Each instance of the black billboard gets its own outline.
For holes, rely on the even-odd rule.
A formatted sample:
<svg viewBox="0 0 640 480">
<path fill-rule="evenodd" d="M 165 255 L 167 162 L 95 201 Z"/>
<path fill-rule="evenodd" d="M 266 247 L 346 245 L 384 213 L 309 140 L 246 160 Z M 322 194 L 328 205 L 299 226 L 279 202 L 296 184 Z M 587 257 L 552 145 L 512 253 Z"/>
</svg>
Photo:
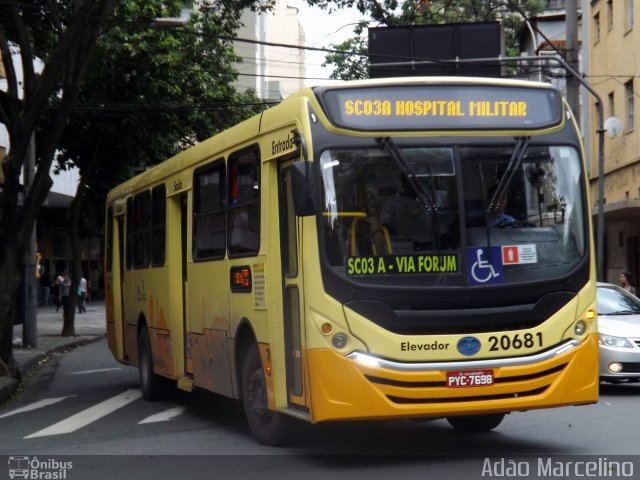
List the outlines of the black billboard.
<svg viewBox="0 0 640 480">
<path fill-rule="evenodd" d="M 458 59 L 496 58 L 504 54 L 504 38 L 502 28 L 499 22 L 452 24 L 369 28 L 369 56 L 370 61 L 369 74 L 370 78 L 378 78 L 402 76 L 468 76 L 501 77 L 501 66 L 496 62 L 479 64 L 475 63 L 451 63 L 446 61 Z"/>
</svg>

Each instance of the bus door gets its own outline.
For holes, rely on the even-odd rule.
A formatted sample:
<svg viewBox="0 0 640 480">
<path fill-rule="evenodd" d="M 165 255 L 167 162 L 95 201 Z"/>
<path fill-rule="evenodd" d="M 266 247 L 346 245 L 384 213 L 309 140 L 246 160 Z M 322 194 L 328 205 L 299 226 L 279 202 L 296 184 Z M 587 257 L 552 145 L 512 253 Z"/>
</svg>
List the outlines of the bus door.
<svg viewBox="0 0 640 480">
<path fill-rule="evenodd" d="M 179 250 L 181 253 L 181 292 L 180 290 L 181 300 L 179 303 L 181 307 L 183 334 L 183 345 L 185 373 L 193 375 L 192 358 L 190 350 L 189 331 L 189 327 L 186 297 L 188 276 L 187 278 L 187 237 L 188 203 L 188 196 L 185 194 L 180 197 L 180 240 L 181 244 Z"/>
<path fill-rule="evenodd" d="M 168 211 L 168 217 L 171 222 L 167 224 L 168 230 L 167 263 L 169 282 L 169 293 L 171 297 L 171 309 L 169 313 L 173 332 L 172 336 L 175 343 L 175 350 L 176 360 L 183 364 L 183 369 L 178 369 L 188 375 L 192 373 L 192 362 L 189 338 L 190 326 L 188 321 L 186 295 L 188 278 L 187 273 L 187 252 L 188 194 L 184 192 L 169 198 Z"/>
<path fill-rule="evenodd" d="M 304 351 L 304 329 L 302 325 L 302 281 L 303 277 L 300 258 L 301 254 L 298 243 L 298 219 L 294 212 L 291 175 L 291 168 L 294 159 L 289 159 L 280 162 L 278 168 L 280 234 L 283 298 L 283 311 L 285 346 L 285 355 L 288 407 L 308 410 L 308 401 L 304 381 L 305 360 Z"/>
<path fill-rule="evenodd" d="M 116 334 L 116 338 L 120 338 L 120 343 L 117 347 L 122 353 L 122 358 L 127 359 L 129 355 L 126 346 L 125 296 L 125 223 L 124 208 L 120 211 L 116 210 L 114 230 L 114 236 L 115 248 L 113 253 L 115 257 L 113 264 L 112 285 L 112 289 L 114 297 L 113 306 L 114 304 L 114 325 L 116 332 L 120 331 L 120 335 Z"/>
</svg>

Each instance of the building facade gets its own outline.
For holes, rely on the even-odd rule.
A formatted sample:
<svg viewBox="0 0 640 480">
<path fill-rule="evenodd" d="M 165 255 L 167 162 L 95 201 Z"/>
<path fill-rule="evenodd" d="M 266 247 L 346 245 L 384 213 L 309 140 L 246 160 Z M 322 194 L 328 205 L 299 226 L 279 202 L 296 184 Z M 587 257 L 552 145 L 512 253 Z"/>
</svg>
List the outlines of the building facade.
<svg viewBox="0 0 640 480">
<path fill-rule="evenodd" d="M 258 14 L 247 9 L 242 18 L 243 26 L 238 32 L 237 36 L 240 40 L 234 43 L 236 54 L 242 58 L 242 62 L 236 65 L 239 75 L 236 87 L 241 90 L 253 89 L 260 98 L 277 101 L 304 87 L 305 67 L 305 52 L 303 48 L 305 43 L 305 34 L 298 17 L 298 8 L 289 5 L 287 0 L 277 0 L 272 12 Z M 275 46 L 280 45 L 293 45 L 294 47 Z M 242 38 L 251 42 L 241 42 Z"/>
<path fill-rule="evenodd" d="M 591 0 L 589 14 L 589 38 L 588 80 L 601 99 L 605 122 L 604 173 L 605 253 L 604 272 L 606 281 L 616 282 L 620 271 L 630 271 L 637 280 L 640 276 L 640 132 L 638 121 L 640 93 L 640 4 L 635 0 Z M 592 198 L 596 209 L 598 172 L 597 162 L 591 161 Z M 592 96 L 589 100 L 590 125 L 597 126 L 596 101 Z M 593 159 L 597 151 L 597 137 L 596 128 L 592 128 L 589 140 Z"/>
</svg>

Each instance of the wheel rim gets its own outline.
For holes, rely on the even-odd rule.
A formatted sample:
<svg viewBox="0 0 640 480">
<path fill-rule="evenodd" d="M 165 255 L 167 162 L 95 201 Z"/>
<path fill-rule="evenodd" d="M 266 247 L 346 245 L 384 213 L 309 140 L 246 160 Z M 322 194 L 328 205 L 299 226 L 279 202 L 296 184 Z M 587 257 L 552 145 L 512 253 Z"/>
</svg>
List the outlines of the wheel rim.
<svg viewBox="0 0 640 480">
<path fill-rule="evenodd" d="M 269 422 L 272 416 L 267 407 L 267 400 L 266 387 L 262 373 L 258 368 L 251 375 L 248 382 L 247 401 L 247 407 L 255 418 L 265 423 Z"/>
<path fill-rule="evenodd" d="M 141 342 L 140 355 L 141 356 L 140 361 L 140 379 L 142 387 L 145 389 L 149 382 L 149 361 L 145 339 L 145 337 L 143 337 Z"/>
</svg>

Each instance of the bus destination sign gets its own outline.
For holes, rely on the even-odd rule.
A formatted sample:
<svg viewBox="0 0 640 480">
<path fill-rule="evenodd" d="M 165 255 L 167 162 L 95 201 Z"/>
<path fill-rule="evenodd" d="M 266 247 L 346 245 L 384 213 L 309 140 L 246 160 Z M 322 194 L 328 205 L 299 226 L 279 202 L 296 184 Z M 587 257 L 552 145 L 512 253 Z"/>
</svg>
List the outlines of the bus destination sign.
<svg viewBox="0 0 640 480">
<path fill-rule="evenodd" d="M 562 100 L 554 88 L 545 88 L 505 86 L 460 85 L 399 85 L 342 89 L 328 89 L 320 96 L 331 121 L 338 126 L 355 130 L 376 131 L 398 130 L 543 129 L 562 124 Z"/>
</svg>

